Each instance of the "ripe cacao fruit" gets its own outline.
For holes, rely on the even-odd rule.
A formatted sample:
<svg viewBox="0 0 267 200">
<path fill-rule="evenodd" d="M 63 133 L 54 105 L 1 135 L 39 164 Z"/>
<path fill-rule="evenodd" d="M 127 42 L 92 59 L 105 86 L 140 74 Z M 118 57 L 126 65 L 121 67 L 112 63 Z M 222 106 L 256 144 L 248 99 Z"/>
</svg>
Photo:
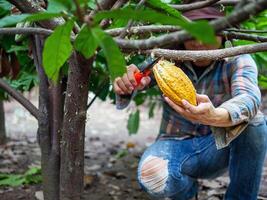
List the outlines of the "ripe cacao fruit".
<svg viewBox="0 0 267 200">
<path fill-rule="evenodd" d="M 183 99 L 187 100 L 190 104 L 195 105 L 197 105 L 196 98 L 196 91 L 191 81 L 183 71 L 172 63 L 166 60 L 161 60 L 156 64 L 154 65 L 153 70 L 154 75 L 158 85 L 161 90 L 165 96 L 166 96 L 174 102 L 179 105 L 182 106 L 182 99 Z"/>
</svg>

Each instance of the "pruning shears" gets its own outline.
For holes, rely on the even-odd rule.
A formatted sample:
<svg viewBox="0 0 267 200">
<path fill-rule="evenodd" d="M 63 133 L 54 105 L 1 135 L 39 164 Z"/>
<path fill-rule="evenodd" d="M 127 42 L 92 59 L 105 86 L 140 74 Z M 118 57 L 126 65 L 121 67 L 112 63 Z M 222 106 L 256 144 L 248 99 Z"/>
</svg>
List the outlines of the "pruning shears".
<svg viewBox="0 0 267 200">
<path fill-rule="evenodd" d="M 150 57 L 148 58 L 144 61 L 144 62 L 140 64 L 138 68 L 139 68 L 140 71 L 135 73 L 134 72 L 135 79 L 137 83 L 137 87 L 140 83 L 142 78 L 150 75 L 152 67 L 160 60 L 160 57 L 156 58 Z"/>
<path fill-rule="evenodd" d="M 131 101 L 135 96 L 137 92 L 137 87 L 140 83 L 142 78 L 150 75 L 152 67 L 162 58 L 158 58 L 148 57 L 147 59 L 140 64 L 138 66 L 139 72 L 134 73 L 134 76 L 137 83 L 137 85 L 132 93 L 133 94 L 127 95 L 123 95 L 124 98 L 128 99 L 127 103 L 123 103 L 125 104 L 118 106 L 117 104 L 117 109 L 123 109 L 128 106 Z"/>
</svg>

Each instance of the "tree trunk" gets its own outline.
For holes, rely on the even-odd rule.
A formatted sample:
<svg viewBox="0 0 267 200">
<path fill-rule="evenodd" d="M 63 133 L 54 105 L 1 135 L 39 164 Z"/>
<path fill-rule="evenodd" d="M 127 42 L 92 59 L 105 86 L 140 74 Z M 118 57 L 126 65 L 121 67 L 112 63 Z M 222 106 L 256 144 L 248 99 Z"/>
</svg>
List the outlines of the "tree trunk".
<svg viewBox="0 0 267 200">
<path fill-rule="evenodd" d="M 42 114 L 38 121 L 39 128 L 38 129 L 38 139 L 41 150 L 41 162 L 43 182 L 43 191 L 45 200 L 59 200 L 59 191 L 60 149 L 59 145 L 61 128 L 63 115 L 63 96 L 62 85 L 58 84 L 55 86 L 49 84 L 48 79 L 43 69 L 42 65 L 42 61 L 43 39 L 36 35 L 33 45 L 33 51 L 34 59 L 40 81 L 39 88 L 39 108 Z"/>
<path fill-rule="evenodd" d="M 7 143 L 6 142 L 6 135 L 5 120 L 5 115 L 3 102 L 4 101 L 0 100 L 0 145 L 3 144 Z"/>
<path fill-rule="evenodd" d="M 82 196 L 83 190 L 84 164 L 84 141 L 87 105 L 88 93 L 88 86 L 90 71 L 93 59 L 88 60 L 86 59 L 76 52 L 75 51 L 70 59 L 69 66 L 69 70 L 67 86 L 67 90 L 65 100 L 65 107 L 63 125 L 61 144 L 61 153 L 60 176 L 60 200 L 80 200 Z"/>
</svg>

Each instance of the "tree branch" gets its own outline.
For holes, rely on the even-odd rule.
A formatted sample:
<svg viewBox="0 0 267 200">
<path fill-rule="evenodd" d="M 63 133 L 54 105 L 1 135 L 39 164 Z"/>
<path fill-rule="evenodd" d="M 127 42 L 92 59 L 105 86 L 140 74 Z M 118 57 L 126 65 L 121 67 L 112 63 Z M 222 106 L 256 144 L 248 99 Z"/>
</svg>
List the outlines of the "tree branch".
<svg viewBox="0 0 267 200">
<path fill-rule="evenodd" d="M 53 31 L 48 29 L 43 28 L 39 28 L 29 27 L 27 28 L 0 28 L 0 35 L 5 35 L 3 34 L 10 35 L 18 34 L 31 35 L 43 35 L 48 36 L 53 33 Z"/>
<path fill-rule="evenodd" d="M 233 47 L 224 49 L 210 50 L 191 51 L 187 50 L 172 50 L 158 49 L 141 51 L 140 53 L 145 54 L 152 54 L 158 57 L 163 57 L 167 59 L 179 60 L 184 61 L 186 60 L 191 61 L 196 61 L 205 59 L 212 60 L 218 60 L 224 58 L 231 57 L 243 54 L 247 54 L 264 51 L 267 51 L 267 42 L 264 43 L 256 44 Z"/>
<path fill-rule="evenodd" d="M 224 36 L 228 39 L 239 39 L 252 41 L 257 42 L 267 42 L 267 37 L 255 35 L 248 34 L 242 33 L 232 32 L 224 31 L 221 33 L 218 34 Z"/>
<path fill-rule="evenodd" d="M 123 4 L 124 4 L 129 0 L 117 0 L 113 6 L 112 6 L 111 10 L 120 8 Z M 105 28 L 110 24 L 111 20 L 109 19 L 105 19 L 100 22 L 100 27 L 104 29 Z"/>
<path fill-rule="evenodd" d="M 0 79 L 0 88 L 1 88 L 5 91 L 11 96 L 15 99 L 24 107 L 38 120 L 41 114 L 41 112 L 27 99 L 19 92 L 14 89 L 10 86 L 2 79 Z"/>
<path fill-rule="evenodd" d="M 125 37 L 128 33 L 128 29 L 132 27 L 130 26 L 132 26 L 134 22 L 133 20 L 129 20 L 127 25 L 124 29 L 120 34 L 118 37 L 121 38 L 125 38 Z M 146 0 L 140 0 L 135 9 L 136 10 L 140 9 L 142 7 Z"/>
<path fill-rule="evenodd" d="M 236 32 L 249 33 L 267 33 L 267 30 L 253 30 L 243 29 L 229 28 L 230 29 L 226 29 L 226 31 Z"/>
<path fill-rule="evenodd" d="M 18 8 L 21 12 L 26 13 L 33 13 L 42 12 L 46 10 L 44 9 L 36 3 L 34 1 L 30 0 L 6 0 Z M 56 18 L 52 20 L 49 20 L 38 22 L 41 26 L 46 28 L 53 29 L 55 28 L 59 25 L 64 23 L 64 19 L 62 18 Z"/>
<path fill-rule="evenodd" d="M 180 43 L 184 41 L 193 38 L 186 31 L 182 30 L 183 31 L 180 31 L 163 35 L 156 38 L 152 38 L 141 40 L 131 40 L 119 39 L 117 38 L 115 39 L 118 45 L 123 49 L 151 49 L 151 48 L 163 46 L 168 45 L 174 43 Z M 241 9 L 237 11 L 226 17 L 215 20 L 210 23 L 210 24 L 214 29 L 217 33 L 218 32 L 226 28 L 235 24 L 238 24 L 243 21 L 250 18 L 251 15 L 254 15 L 266 9 L 267 7 L 267 1 L 265 0 L 259 0 L 256 2 L 248 4 Z"/>
<path fill-rule="evenodd" d="M 135 34 L 152 33 L 157 33 L 168 32 L 172 32 L 180 30 L 177 26 L 165 25 L 145 25 L 143 26 L 135 26 L 131 27 L 127 30 L 128 34 Z M 105 31 L 105 32 L 114 37 L 120 35 L 120 33 L 125 29 L 123 28 L 115 28 L 113 29 L 109 29 Z"/>
<path fill-rule="evenodd" d="M 178 5 L 170 4 L 171 7 L 175 8 L 175 9 L 183 12 L 187 11 L 201 8 L 206 7 L 212 5 L 216 3 L 221 0 L 204 0 L 206 1 L 201 1 L 188 4 L 180 4 Z"/>
</svg>

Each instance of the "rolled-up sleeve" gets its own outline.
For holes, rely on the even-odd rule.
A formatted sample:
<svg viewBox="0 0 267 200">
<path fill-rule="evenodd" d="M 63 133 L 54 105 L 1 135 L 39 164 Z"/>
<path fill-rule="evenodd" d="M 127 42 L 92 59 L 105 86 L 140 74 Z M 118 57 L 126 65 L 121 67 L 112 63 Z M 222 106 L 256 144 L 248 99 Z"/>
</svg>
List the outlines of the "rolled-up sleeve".
<svg viewBox="0 0 267 200">
<path fill-rule="evenodd" d="M 218 106 L 225 109 L 229 112 L 230 118 L 232 122 L 232 126 L 223 128 L 221 127 L 211 127 L 212 130 L 215 136 L 216 143 L 218 148 L 225 147 L 243 131 L 251 120 L 255 117 L 259 109 L 261 101 L 261 94 L 258 85 L 257 77 L 258 73 L 256 64 L 250 55 L 241 55 L 243 56 L 236 57 L 231 63 L 229 67 L 231 67 L 231 94 L 232 98 Z"/>
</svg>

